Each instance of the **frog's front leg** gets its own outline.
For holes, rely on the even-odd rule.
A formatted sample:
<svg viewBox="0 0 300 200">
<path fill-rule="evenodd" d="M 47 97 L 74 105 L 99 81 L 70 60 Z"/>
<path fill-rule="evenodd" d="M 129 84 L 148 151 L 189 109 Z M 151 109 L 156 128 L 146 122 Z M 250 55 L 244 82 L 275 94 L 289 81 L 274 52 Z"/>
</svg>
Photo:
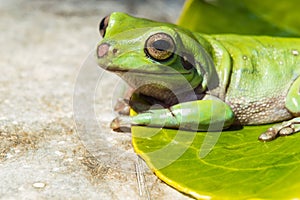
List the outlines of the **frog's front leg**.
<svg viewBox="0 0 300 200">
<path fill-rule="evenodd" d="M 143 112 L 141 111 L 149 110 L 154 104 L 158 104 L 158 102 L 152 102 L 148 99 L 150 98 L 143 98 L 143 96 L 141 94 L 135 93 L 136 92 L 132 89 L 128 89 L 122 98 L 117 99 L 117 101 L 114 107 L 114 111 L 118 113 L 120 115 L 129 115 L 130 111 L 130 108 L 138 112 Z"/>
<path fill-rule="evenodd" d="M 186 102 L 174 105 L 169 108 L 165 109 L 156 109 L 147 111 L 128 118 L 120 118 L 116 119 L 113 123 L 114 127 L 119 126 L 125 125 L 129 123 L 133 125 L 143 125 L 157 127 L 175 128 L 180 129 L 200 131 L 206 131 L 208 130 L 213 131 L 225 129 L 229 127 L 234 121 L 234 115 L 230 107 L 225 103 L 220 100 L 210 100 L 201 100 Z"/>
<path fill-rule="evenodd" d="M 288 121 L 286 121 L 280 124 L 277 124 L 270 128 L 259 136 L 259 140 L 264 141 L 270 141 L 274 139 L 278 136 L 286 136 L 300 131 L 300 92 L 299 94 L 300 88 L 300 77 L 298 77 L 292 85 L 289 90 L 286 99 L 285 106 L 289 111 L 295 118 L 292 119 Z"/>
</svg>

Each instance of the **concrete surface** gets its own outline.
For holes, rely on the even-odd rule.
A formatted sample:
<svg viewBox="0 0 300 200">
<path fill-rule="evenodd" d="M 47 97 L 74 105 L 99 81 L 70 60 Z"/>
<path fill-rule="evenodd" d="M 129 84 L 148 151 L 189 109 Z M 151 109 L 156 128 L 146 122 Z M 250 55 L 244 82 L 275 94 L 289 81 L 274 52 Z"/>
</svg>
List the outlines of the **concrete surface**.
<svg viewBox="0 0 300 200">
<path fill-rule="evenodd" d="M 140 1 L 136 0 L 116 1 L 91 0 L 87 1 L 71 0 L 60 1 L 56 0 L 47 1 L 39 0 L 0 0 L 0 27 L 1 31 L 0 44 L 0 184 L 0 199 L 188 199 L 188 198 L 160 181 L 149 171 L 147 167 L 135 154 L 132 147 L 130 133 L 119 133 L 109 130 L 109 123 L 114 117 L 111 105 L 116 101 L 121 83 L 116 77 L 106 74 L 95 65 L 93 54 L 96 43 L 99 41 L 98 24 L 103 17 L 113 11 L 123 11 L 140 16 L 163 21 L 175 21 L 179 13 L 183 1 Z M 137 177 L 137 170 L 139 178 L 145 180 L 138 184 Z"/>
</svg>

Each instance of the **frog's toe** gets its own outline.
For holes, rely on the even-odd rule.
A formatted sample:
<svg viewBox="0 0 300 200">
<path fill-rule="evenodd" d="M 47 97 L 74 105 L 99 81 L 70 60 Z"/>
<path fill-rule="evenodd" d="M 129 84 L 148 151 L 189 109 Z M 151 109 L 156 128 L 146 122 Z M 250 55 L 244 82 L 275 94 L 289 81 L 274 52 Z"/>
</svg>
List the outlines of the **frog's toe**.
<svg viewBox="0 0 300 200">
<path fill-rule="evenodd" d="M 120 132 L 128 132 L 130 131 L 130 127 L 131 123 L 130 118 L 129 116 L 119 116 L 115 118 L 110 124 L 110 128 L 115 131 Z"/>
<path fill-rule="evenodd" d="M 113 119 L 111 123 L 110 124 L 110 128 L 114 130 L 116 130 L 120 128 L 121 127 L 120 122 L 120 120 L 117 116 L 117 118 Z"/>
<path fill-rule="evenodd" d="M 278 130 L 272 127 L 270 128 L 265 132 L 261 134 L 258 138 L 259 140 L 264 141 L 269 141 L 273 140 L 277 137 L 278 133 Z"/>
<path fill-rule="evenodd" d="M 116 103 L 114 109 L 114 111 L 121 115 L 129 115 L 130 110 L 129 101 L 127 99 L 119 98 Z"/>
<path fill-rule="evenodd" d="M 290 135 L 294 133 L 295 133 L 295 131 L 293 127 L 286 127 L 284 128 L 279 131 L 279 135 L 281 136 L 285 136 Z"/>
</svg>

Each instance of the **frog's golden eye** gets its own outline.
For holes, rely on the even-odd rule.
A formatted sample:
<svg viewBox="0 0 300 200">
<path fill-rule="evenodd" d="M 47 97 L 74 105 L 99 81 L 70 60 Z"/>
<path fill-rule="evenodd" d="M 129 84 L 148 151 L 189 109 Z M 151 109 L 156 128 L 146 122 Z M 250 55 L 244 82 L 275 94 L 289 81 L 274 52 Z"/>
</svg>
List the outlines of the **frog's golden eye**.
<svg viewBox="0 0 300 200">
<path fill-rule="evenodd" d="M 105 35 L 107 26 L 108 26 L 110 16 L 107 16 L 101 20 L 99 27 L 100 34 L 103 38 Z"/>
<path fill-rule="evenodd" d="M 168 59 L 172 57 L 175 51 L 175 44 L 171 36 L 167 34 L 163 33 L 157 33 L 155 34 L 150 36 L 147 40 L 145 44 L 145 51 L 146 55 L 155 60 L 159 61 L 163 61 Z"/>
</svg>

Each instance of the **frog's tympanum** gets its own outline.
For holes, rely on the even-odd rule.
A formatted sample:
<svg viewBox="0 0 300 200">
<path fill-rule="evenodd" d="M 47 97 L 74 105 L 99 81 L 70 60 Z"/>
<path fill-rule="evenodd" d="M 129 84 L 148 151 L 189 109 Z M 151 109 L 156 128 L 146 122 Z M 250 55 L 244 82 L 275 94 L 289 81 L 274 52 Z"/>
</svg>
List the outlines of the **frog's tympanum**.
<svg viewBox="0 0 300 200">
<path fill-rule="evenodd" d="M 300 39 L 294 38 L 284 38 L 264 36 L 245 36 L 228 34 L 210 35 L 192 32 L 172 24 L 164 23 L 133 17 L 123 13 L 116 12 L 104 18 L 100 24 L 100 33 L 103 39 L 97 47 L 97 61 L 99 66 L 120 76 L 135 90 L 128 104 L 138 113 L 134 116 L 120 117 L 119 121 L 125 121 L 135 125 L 147 125 L 171 128 L 179 128 L 197 131 L 210 131 L 226 129 L 238 125 L 255 125 L 282 122 L 267 130 L 259 136 L 260 140 L 267 141 L 275 139 L 278 135 L 289 135 L 300 131 L 300 98 L 299 94 L 300 84 Z"/>
</svg>

